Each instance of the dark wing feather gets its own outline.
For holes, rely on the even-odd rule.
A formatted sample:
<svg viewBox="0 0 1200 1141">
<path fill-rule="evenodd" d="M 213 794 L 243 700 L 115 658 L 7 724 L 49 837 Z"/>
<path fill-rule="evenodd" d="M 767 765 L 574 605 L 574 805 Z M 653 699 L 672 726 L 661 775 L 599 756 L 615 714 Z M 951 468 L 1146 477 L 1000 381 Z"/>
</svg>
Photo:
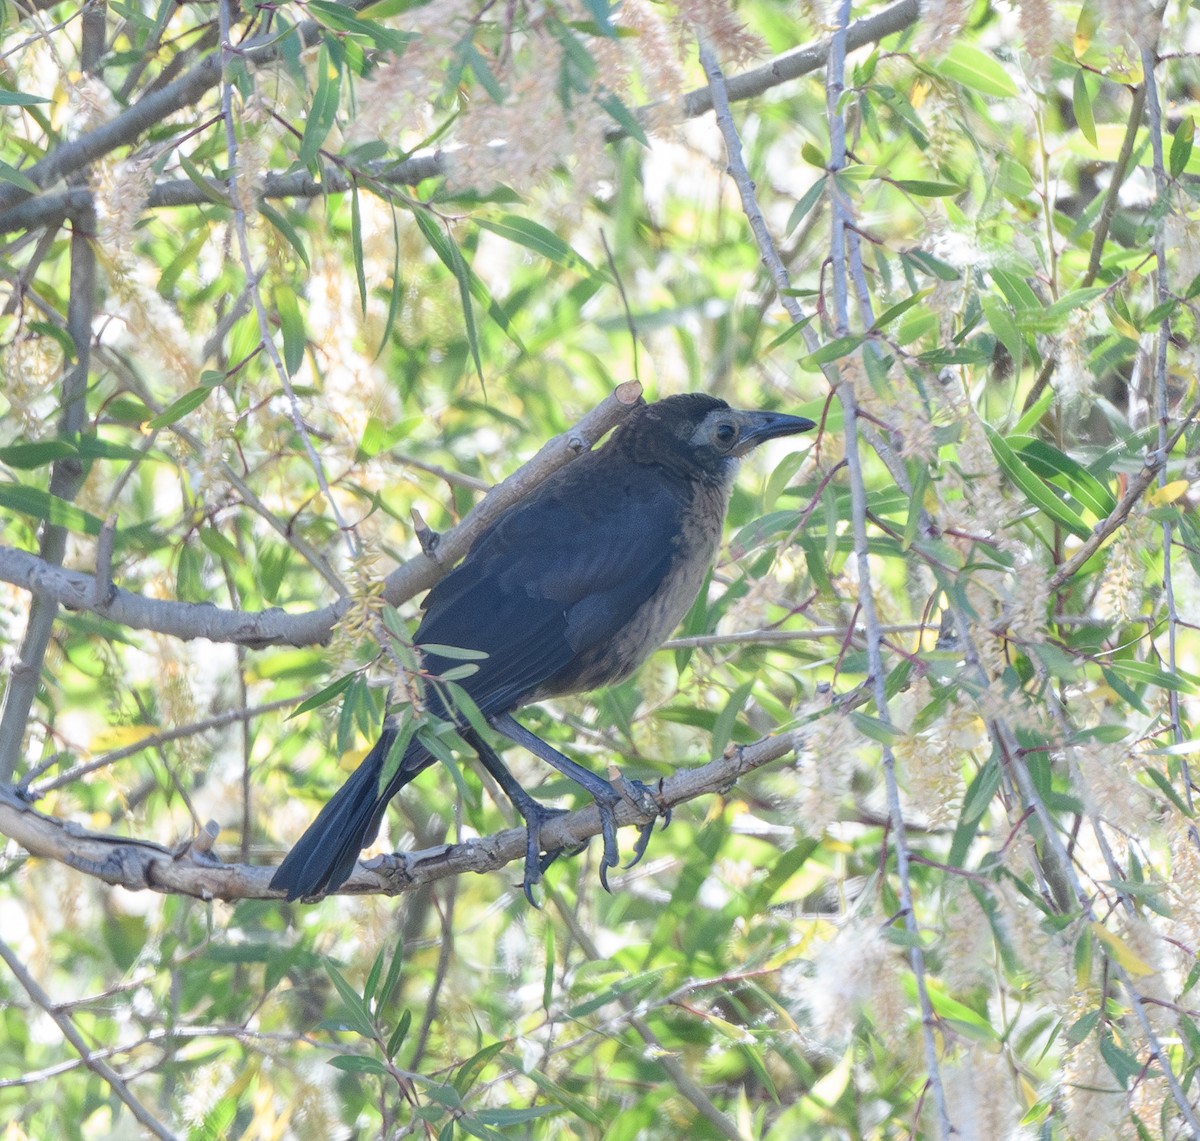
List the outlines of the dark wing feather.
<svg viewBox="0 0 1200 1141">
<path fill-rule="evenodd" d="M 511 710 L 542 683 L 560 673 L 583 649 L 616 635 L 657 588 L 671 564 L 683 506 L 680 490 L 649 468 L 639 480 L 605 480 L 603 463 L 589 463 L 585 456 L 504 515 L 478 539 L 464 561 L 429 592 L 415 642 L 456 646 L 486 652 L 476 672 L 458 682 L 486 715 Z M 427 652 L 424 664 L 436 675 L 460 662 Z"/>
</svg>

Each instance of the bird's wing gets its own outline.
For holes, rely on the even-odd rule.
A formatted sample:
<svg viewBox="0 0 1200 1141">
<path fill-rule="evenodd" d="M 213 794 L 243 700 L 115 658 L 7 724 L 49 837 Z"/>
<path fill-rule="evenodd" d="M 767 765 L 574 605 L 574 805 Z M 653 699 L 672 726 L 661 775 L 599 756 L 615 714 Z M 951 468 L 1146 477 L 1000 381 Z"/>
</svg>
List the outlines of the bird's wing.
<svg viewBox="0 0 1200 1141">
<path fill-rule="evenodd" d="M 418 644 L 441 644 L 483 651 L 490 656 L 476 663 L 479 670 L 458 682 L 486 715 L 507 711 L 546 680 L 561 672 L 583 649 L 616 635 L 660 584 L 673 559 L 683 504 L 672 485 L 652 478 L 616 482 L 589 480 L 582 469 L 576 477 L 556 481 L 501 517 L 474 545 L 462 563 L 430 591 L 415 639 Z M 436 675 L 461 662 L 426 651 L 426 667 Z"/>
</svg>

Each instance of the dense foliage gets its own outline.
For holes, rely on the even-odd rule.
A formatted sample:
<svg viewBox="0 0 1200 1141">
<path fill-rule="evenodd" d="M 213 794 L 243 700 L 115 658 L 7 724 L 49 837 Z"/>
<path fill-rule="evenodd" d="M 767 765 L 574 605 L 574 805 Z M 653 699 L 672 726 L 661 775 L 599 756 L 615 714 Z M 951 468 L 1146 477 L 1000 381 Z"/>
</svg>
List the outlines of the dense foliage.
<svg viewBox="0 0 1200 1141">
<path fill-rule="evenodd" d="M 1195 297 L 1200 293 L 1200 158 L 1193 153 L 1196 22 L 1188 6 L 1110 0 L 798 5 L 769 0 L 285 3 L 0 0 L 0 619 L 6 665 L 0 726 L 0 832 L 45 813 L 41 858 L 12 841 L 0 860 L 0 1108 L 6 1141 L 54 1136 L 771 1138 L 1192 1136 L 1197 1126 L 1200 845 L 1193 786 L 1200 607 Z M 529 726 L 583 761 L 650 781 L 770 737 L 789 755 L 680 806 L 639 865 L 598 887 L 594 848 L 552 864 L 539 911 L 520 894 L 520 864 L 385 893 L 286 906 L 244 880 L 221 901 L 146 889 L 80 854 L 80 828 L 173 846 L 201 869 L 212 819 L 227 863 L 274 865 L 370 743 L 399 670 L 419 595 L 383 584 L 499 481 L 633 375 L 652 397 L 692 389 L 818 419 L 820 434 L 763 448 L 741 476 L 720 561 L 678 638 L 621 687 L 526 711 Z M 398 801 L 377 850 L 421 850 L 498 832 L 514 822 L 458 749 Z M 575 803 L 540 763 L 510 748 L 504 756 L 528 786 Z M 338 620 L 315 634 L 302 618 L 334 603 Z"/>
</svg>

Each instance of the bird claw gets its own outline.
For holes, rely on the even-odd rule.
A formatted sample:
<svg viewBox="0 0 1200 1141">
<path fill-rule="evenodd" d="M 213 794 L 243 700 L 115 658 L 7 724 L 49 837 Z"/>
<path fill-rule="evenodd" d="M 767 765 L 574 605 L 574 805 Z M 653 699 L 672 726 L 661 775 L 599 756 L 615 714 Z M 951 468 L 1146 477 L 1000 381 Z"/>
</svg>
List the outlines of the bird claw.
<svg viewBox="0 0 1200 1141">
<path fill-rule="evenodd" d="M 653 819 L 639 828 L 639 837 L 634 849 L 632 857 L 625 867 L 627 869 L 631 868 L 641 861 L 644 855 L 654 828 L 655 821 Z"/>
<path fill-rule="evenodd" d="M 605 890 L 610 891 L 607 879 L 608 869 L 619 865 L 619 850 L 616 839 L 614 808 L 621 797 L 627 800 L 648 820 L 641 825 L 631 860 L 624 867 L 633 867 L 643 858 L 658 816 L 664 816 L 664 828 L 670 821 L 671 809 L 663 803 L 660 780 L 658 793 L 640 780 L 630 779 L 615 771 L 610 782 L 614 793 L 612 798 L 596 799 L 601 817 L 604 850 L 599 877 Z"/>
<path fill-rule="evenodd" d="M 607 877 L 608 869 L 619 866 L 620 861 L 619 848 L 617 841 L 614 808 L 616 797 L 611 801 L 597 801 L 597 807 L 600 815 L 603 844 L 603 853 L 599 873 L 600 882 L 605 891 L 611 893 Z"/>
<path fill-rule="evenodd" d="M 636 865 L 643 857 L 654 829 L 655 821 L 660 815 L 663 820 L 663 830 L 669 825 L 672 817 L 672 807 L 664 803 L 662 779 L 660 777 L 657 790 L 653 790 L 640 781 L 630 781 L 637 789 L 640 805 L 648 799 L 653 806 L 653 812 L 650 819 L 640 827 L 639 836 L 631 860 L 625 865 L 627 869 Z"/>
<path fill-rule="evenodd" d="M 522 887 L 528 902 L 535 907 L 540 907 L 533 896 L 533 887 L 540 882 L 543 873 L 560 853 L 562 849 L 556 849 L 552 852 L 547 852 L 543 858 L 540 839 L 541 828 L 548 820 L 566 813 L 563 809 L 546 807 L 531 799 L 520 806 L 526 825 L 526 848 L 525 867 Z"/>
</svg>

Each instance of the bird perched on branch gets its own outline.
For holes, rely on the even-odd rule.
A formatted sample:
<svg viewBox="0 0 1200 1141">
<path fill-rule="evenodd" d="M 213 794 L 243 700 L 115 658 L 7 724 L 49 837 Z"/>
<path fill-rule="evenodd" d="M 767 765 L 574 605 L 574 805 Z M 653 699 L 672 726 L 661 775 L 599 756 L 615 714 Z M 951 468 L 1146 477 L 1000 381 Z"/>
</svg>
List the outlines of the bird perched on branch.
<svg viewBox="0 0 1200 1141">
<path fill-rule="evenodd" d="M 624 795 L 655 814 L 653 795 L 640 781 L 602 779 L 541 740 L 512 718 L 515 708 L 549 697 L 595 689 L 626 679 L 666 639 L 692 605 L 717 551 L 738 459 L 766 440 L 811 430 L 813 421 L 773 411 L 739 411 L 706 394 L 684 394 L 634 408 L 603 445 L 557 471 L 480 534 L 461 563 L 429 591 L 414 641 L 422 653 L 427 712 L 452 722 L 527 822 L 524 888 L 529 899 L 542 870 L 541 825 L 558 811 L 541 805 L 518 783 L 480 731 L 480 719 L 453 708 L 452 689 L 435 681 L 463 661 L 449 647 L 469 651 L 477 670 L 457 681 L 487 724 L 582 786 L 596 801 L 603 825 L 602 884 L 619 859 L 613 808 Z M 390 799 L 436 759 L 418 737 L 410 737 L 400 757 L 388 762 L 399 728 L 389 719 L 377 744 L 323 809 L 279 867 L 270 884 L 290 900 L 334 890 L 348 878 L 362 848 L 373 841 Z M 634 855 L 641 857 L 654 819 L 645 826 Z"/>
</svg>

